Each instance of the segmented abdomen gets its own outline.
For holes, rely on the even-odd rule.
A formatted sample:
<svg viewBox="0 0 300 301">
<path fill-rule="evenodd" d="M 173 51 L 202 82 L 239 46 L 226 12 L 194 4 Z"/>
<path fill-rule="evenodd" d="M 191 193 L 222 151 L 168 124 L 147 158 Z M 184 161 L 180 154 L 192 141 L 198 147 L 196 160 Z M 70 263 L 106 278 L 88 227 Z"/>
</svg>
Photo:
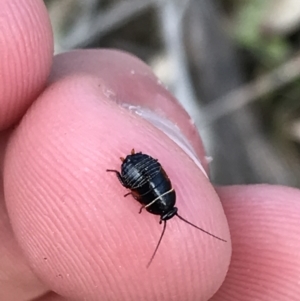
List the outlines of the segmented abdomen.
<svg viewBox="0 0 300 301">
<path fill-rule="evenodd" d="M 122 164 L 121 169 L 121 175 L 125 185 L 131 189 L 135 189 L 141 186 L 150 181 L 161 171 L 161 167 L 160 163 L 156 160 L 149 156 L 145 154 L 139 153 L 127 156 Z"/>
</svg>

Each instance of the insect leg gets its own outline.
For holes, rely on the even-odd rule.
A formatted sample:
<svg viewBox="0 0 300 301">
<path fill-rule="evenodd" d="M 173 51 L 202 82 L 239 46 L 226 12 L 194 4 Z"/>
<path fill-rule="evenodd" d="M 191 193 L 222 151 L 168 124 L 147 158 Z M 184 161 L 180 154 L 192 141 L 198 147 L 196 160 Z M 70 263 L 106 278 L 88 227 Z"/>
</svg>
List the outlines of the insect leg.
<svg viewBox="0 0 300 301">
<path fill-rule="evenodd" d="M 115 170 L 112 170 L 108 169 L 105 171 L 110 172 L 114 172 L 117 176 L 118 179 L 123 186 L 127 188 L 127 187 L 124 182 L 122 177 L 119 171 Z"/>
<path fill-rule="evenodd" d="M 143 209 L 146 208 L 146 205 L 145 205 L 141 206 L 141 207 L 139 211 L 139 214 L 141 214 Z"/>
<path fill-rule="evenodd" d="M 126 197 L 129 195 L 132 195 L 132 192 L 130 192 L 126 194 L 123 196 Z"/>
</svg>

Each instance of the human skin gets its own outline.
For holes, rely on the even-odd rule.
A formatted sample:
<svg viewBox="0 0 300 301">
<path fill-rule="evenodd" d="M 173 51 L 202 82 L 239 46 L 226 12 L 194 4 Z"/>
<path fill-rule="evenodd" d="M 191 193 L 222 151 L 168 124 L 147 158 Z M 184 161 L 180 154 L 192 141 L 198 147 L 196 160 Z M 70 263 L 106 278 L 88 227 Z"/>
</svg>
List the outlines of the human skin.
<svg viewBox="0 0 300 301">
<path fill-rule="evenodd" d="M 186 137 L 203 166 L 207 170 L 202 143 L 187 115 L 144 63 L 130 55 L 116 51 L 102 50 L 80 50 L 52 57 L 53 38 L 46 10 L 41 0 L 0 0 L 1 19 L 0 53 L 5 53 L 5 60 L 0 60 L 0 157 L 1 179 L 0 206 L 0 300 L 15 301 L 32 300 L 49 301 L 84 300 L 237 300 L 298 300 L 299 291 L 300 223 L 299 190 L 286 187 L 263 185 L 222 187 L 215 189 L 205 175 L 182 149 L 152 123 L 131 111 L 124 104 L 138 106 L 174 123 Z M 227 241 L 221 242 L 195 229 L 175 218 L 168 221 L 166 234 L 150 269 L 145 267 L 153 252 L 162 229 L 158 217 L 145 212 L 139 215 L 139 204 L 130 197 L 124 199 L 125 190 L 113 174 L 106 173 L 107 168 L 120 169 L 120 156 L 126 156 L 133 147 L 159 159 L 172 181 L 177 193 L 177 204 L 180 214 L 192 222 Z"/>
</svg>

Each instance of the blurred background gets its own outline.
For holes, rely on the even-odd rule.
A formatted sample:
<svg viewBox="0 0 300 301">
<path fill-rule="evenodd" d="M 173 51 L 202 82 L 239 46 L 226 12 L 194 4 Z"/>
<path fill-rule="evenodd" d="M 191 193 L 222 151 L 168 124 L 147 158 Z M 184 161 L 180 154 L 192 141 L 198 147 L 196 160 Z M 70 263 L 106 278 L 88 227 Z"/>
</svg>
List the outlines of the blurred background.
<svg viewBox="0 0 300 301">
<path fill-rule="evenodd" d="M 115 48 L 129 51 L 149 64 L 160 79 L 178 99 L 196 123 L 205 145 L 208 155 L 214 159 L 210 164 L 212 181 L 219 184 L 271 183 L 300 187 L 300 0 L 89 0 L 45 0 L 54 30 L 56 54 L 76 48 Z"/>
</svg>

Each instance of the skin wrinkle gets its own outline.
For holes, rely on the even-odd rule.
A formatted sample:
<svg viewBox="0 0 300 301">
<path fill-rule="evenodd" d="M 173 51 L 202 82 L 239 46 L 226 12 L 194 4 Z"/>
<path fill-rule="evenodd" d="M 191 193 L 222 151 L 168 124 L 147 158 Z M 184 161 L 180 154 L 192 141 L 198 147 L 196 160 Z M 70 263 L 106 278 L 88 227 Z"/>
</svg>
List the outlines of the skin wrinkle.
<svg viewBox="0 0 300 301">
<path fill-rule="evenodd" d="M 51 157 L 50 162 L 52 159 Z M 75 186 L 78 187 L 78 185 Z M 35 174 L 34 172 L 33 174 Z M 65 182 L 64 180 L 63 182 Z M 27 169 L 27 168 L 26 167 L 26 169 Z M 35 181 L 34 180 L 34 182 L 35 182 Z M 55 185 L 54 184 L 54 186 L 55 186 Z"/>
<path fill-rule="evenodd" d="M 13 12 L 17 9 L 22 16 L 22 11 L 21 8 L 23 7 L 17 8 L 12 1 L 9 6 L 10 11 L 8 12 L 13 18 L 10 24 L 11 25 L 10 29 L 14 34 L 14 45 L 13 54 L 17 63 L 19 59 L 24 55 L 24 62 L 20 61 L 21 65 L 19 66 L 15 65 L 16 67 L 14 71 L 17 77 L 17 81 L 18 89 L 15 90 L 15 93 L 20 93 L 15 95 L 15 98 L 18 99 L 22 96 L 22 97 L 26 98 L 26 94 L 27 90 L 23 80 L 19 80 L 18 77 L 23 78 L 24 70 L 28 70 L 28 63 L 26 63 L 28 60 L 28 47 L 23 46 L 29 43 L 26 41 L 28 37 L 26 34 L 28 30 L 27 20 L 23 18 L 19 19 L 19 15 L 18 15 Z M 23 74 L 19 76 L 18 72 L 20 69 Z M 11 106 L 16 106 L 12 101 Z M 22 91 L 25 94 L 21 95 Z"/>
<path fill-rule="evenodd" d="M 31 294 L 40 294 L 42 286 L 36 282 L 35 287 L 31 287 L 30 283 L 35 277 L 30 273 L 28 268 L 21 255 L 21 253 L 13 237 L 6 211 L 2 198 L 1 197 L 0 208 L 0 214 L 1 218 L 0 227 L 0 234 L 1 242 L 0 252 L 1 256 L 0 265 L 0 274 L 2 274 L 0 284 L 0 300 L 9 300 L 8 295 L 6 299 L 3 295 L 3 291 L 8 287 L 10 287 L 10 281 L 12 279 L 21 284 L 11 292 L 17 293 L 22 291 L 22 285 L 26 285 Z M 24 297 L 28 294 L 27 290 L 23 290 Z M 22 274 L 27 274 L 27 278 L 23 279 Z M 18 270 L 14 268 L 13 265 L 18 266 Z M 11 287 L 16 287 L 13 284 Z M 6 280 L 4 282 L 3 276 Z"/>
<path fill-rule="evenodd" d="M 68 245 L 72 244 L 72 241 L 71 236 L 73 239 L 76 238 L 76 233 L 71 229 L 72 232 L 70 233 L 69 234 L 68 229 L 65 229 L 65 233 L 62 232 L 61 235 L 63 237 L 65 237 L 66 241 L 66 242 Z M 44 226 L 47 226 L 47 223 L 51 222 L 54 226 L 57 222 L 59 224 L 63 224 L 64 222 L 64 220 L 60 219 L 62 220 L 56 219 L 58 220 L 50 221 L 52 220 L 47 221 L 45 225 Z M 56 216 L 59 212 L 59 210 L 56 210 L 56 212 L 54 212 L 54 216 Z M 79 272 L 81 268 L 79 268 L 81 267 L 76 265 L 77 269 L 78 267 L 78 272 Z M 28 242 L 30 242 L 31 238 L 32 237 L 28 237 Z M 73 248 L 71 249 L 75 250 L 76 249 L 76 245 L 75 247 L 74 245 L 75 249 Z M 43 225 L 40 224 L 39 227 L 42 227 Z M 74 219 L 77 220 L 76 216 Z M 68 253 L 66 252 L 65 254 L 67 255 Z M 80 262 L 78 262 L 81 264 L 84 264 Z M 42 213 L 38 213 L 39 215 Z M 49 243 L 51 244 L 50 240 Z M 91 257 L 94 258 L 95 256 Z M 50 185 L 52 184 L 50 183 L 49 183 Z M 70 218 L 70 216 L 67 217 Z M 65 224 L 67 224 L 66 222 Z M 73 235 L 72 233 L 73 231 Z M 41 239 L 43 239 L 42 237 Z M 51 256 L 50 257 L 51 259 Z M 49 261 L 50 263 L 50 260 Z"/>
</svg>

